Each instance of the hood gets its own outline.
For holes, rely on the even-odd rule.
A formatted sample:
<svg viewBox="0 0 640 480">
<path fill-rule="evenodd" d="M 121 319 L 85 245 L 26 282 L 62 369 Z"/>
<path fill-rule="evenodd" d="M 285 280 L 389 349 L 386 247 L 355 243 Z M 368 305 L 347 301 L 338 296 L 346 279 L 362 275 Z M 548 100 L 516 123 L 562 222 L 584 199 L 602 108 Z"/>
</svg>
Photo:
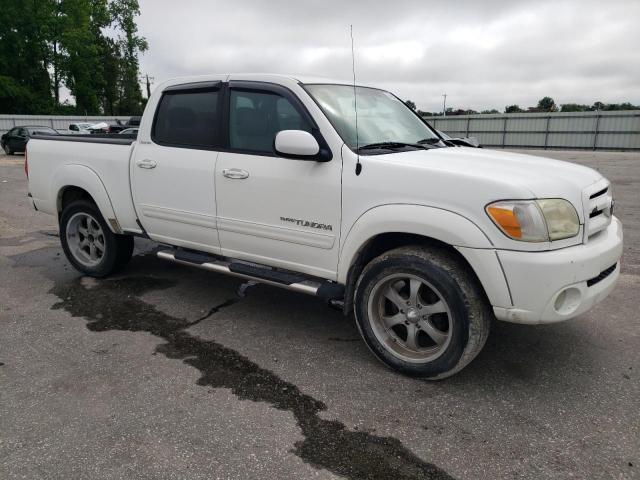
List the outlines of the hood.
<svg viewBox="0 0 640 480">
<path fill-rule="evenodd" d="M 590 168 L 568 162 L 542 157 L 487 149 L 457 148 L 452 147 L 422 151 L 413 151 L 395 155 L 385 155 L 391 162 L 421 168 L 477 178 L 485 178 L 494 182 L 498 181 L 511 188 L 515 187 L 523 193 L 525 198 L 564 198 L 572 192 L 581 194 L 582 190 L 603 178 L 600 173 Z M 581 205 L 581 197 L 578 197 L 576 206 Z"/>
<path fill-rule="evenodd" d="M 345 185 L 352 190 L 358 204 L 364 204 L 368 209 L 379 205 L 382 198 L 387 204 L 395 203 L 424 205 L 451 211 L 470 219 L 492 238 L 493 243 L 508 248 L 523 248 L 531 250 L 550 248 L 547 244 L 533 243 L 522 246 L 522 242 L 514 243 L 497 230 L 484 209 L 490 203 L 501 200 L 560 198 L 567 200 L 574 205 L 582 224 L 585 220 L 584 199 L 587 189 L 597 183 L 606 182 L 599 172 L 583 166 L 547 158 L 501 151 L 463 147 L 450 147 L 377 155 L 361 156 L 363 168 L 361 176 L 347 177 Z M 579 236 L 566 241 L 556 242 L 554 248 L 581 241 Z"/>
</svg>

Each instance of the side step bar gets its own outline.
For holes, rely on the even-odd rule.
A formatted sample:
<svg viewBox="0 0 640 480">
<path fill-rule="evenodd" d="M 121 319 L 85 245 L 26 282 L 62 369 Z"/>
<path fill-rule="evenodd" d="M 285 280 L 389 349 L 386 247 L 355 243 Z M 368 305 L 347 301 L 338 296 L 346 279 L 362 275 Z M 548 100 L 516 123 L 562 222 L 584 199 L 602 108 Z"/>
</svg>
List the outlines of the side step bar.
<svg viewBox="0 0 640 480">
<path fill-rule="evenodd" d="M 171 261 L 180 264 L 192 266 L 219 273 L 230 275 L 249 280 L 311 295 L 330 300 L 341 300 L 344 295 L 344 287 L 331 281 L 308 277 L 296 273 L 273 269 L 249 263 L 239 262 L 230 262 L 207 253 L 180 249 L 174 250 L 163 250 L 156 252 L 159 258 Z"/>
</svg>

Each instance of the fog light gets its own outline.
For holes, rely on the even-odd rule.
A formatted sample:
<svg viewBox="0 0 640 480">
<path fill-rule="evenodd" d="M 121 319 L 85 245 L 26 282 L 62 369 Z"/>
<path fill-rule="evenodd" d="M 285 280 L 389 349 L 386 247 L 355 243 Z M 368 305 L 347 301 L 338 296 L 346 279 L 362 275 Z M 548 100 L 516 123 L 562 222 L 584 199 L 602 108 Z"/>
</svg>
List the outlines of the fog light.
<svg viewBox="0 0 640 480">
<path fill-rule="evenodd" d="M 572 313 L 577 309 L 580 304 L 581 298 L 581 294 L 580 290 L 574 287 L 572 287 L 564 290 L 559 293 L 556 298 L 554 304 L 554 308 L 556 312 L 561 315 L 568 315 Z"/>
</svg>

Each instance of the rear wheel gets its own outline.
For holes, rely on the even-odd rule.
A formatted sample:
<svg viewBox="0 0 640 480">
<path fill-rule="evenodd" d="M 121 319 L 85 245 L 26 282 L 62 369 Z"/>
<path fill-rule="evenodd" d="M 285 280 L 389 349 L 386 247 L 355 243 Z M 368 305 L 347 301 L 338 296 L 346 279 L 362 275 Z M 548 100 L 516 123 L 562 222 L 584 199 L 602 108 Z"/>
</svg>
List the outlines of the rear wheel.
<svg viewBox="0 0 640 480">
<path fill-rule="evenodd" d="M 466 265 L 452 253 L 443 248 L 403 247 L 385 253 L 370 262 L 363 271 L 356 287 L 355 310 L 357 324 L 365 341 L 376 357 L 388 366 L 403 373 L 414 376 L 435 379 L 451 376 L 463 368 L 480 352 L 487 338 L 492 316 L 481 287 Z"/>
<path fill-rule="evenodd" d="M 133 237 L 126 235 L 118 235 L 111 232 L 95 204 L 86 200 L 78 200 L 72 202 L 64 208 L 60 218 L 60 237 L 63 249 L 68 259 L 76 269 L 87 275 L 98 277 L 103 277 L 115 272 L 125 266 L 131 258 L 134 244 Z"/>
</svg>

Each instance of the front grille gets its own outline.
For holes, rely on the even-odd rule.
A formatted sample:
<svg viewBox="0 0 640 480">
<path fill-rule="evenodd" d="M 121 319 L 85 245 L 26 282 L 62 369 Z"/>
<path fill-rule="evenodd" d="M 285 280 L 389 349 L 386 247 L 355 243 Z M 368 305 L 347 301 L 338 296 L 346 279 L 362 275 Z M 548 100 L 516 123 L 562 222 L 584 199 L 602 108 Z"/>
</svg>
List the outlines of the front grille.
<svg viewBox="0 0 640 480">
<path fill-rule="evenodd" d="M 587 286 L 590 287 L 600 282 L 606 278 L 612 273 L 616 270 L 617 263 L 604 270 L 597 276 L 591 279 L 587 280 Z"/>
<path fill-rule="evenodd" d="M 608 191 L 608 187 L 606 187 L 594 193 L 588 198 L 592 199 L 598 197 L 604 194 Z"/>
<path fill-rule="evenodd" d="M 610 187 L 607 182 L 604 180 L 585 190 L 583 199 L 585 211 L 584 213 L 585 221 L 585 243 L 592 237 L 608 227 L 611 222 L 612 208 L 613 201 Z"/>
</svg>

